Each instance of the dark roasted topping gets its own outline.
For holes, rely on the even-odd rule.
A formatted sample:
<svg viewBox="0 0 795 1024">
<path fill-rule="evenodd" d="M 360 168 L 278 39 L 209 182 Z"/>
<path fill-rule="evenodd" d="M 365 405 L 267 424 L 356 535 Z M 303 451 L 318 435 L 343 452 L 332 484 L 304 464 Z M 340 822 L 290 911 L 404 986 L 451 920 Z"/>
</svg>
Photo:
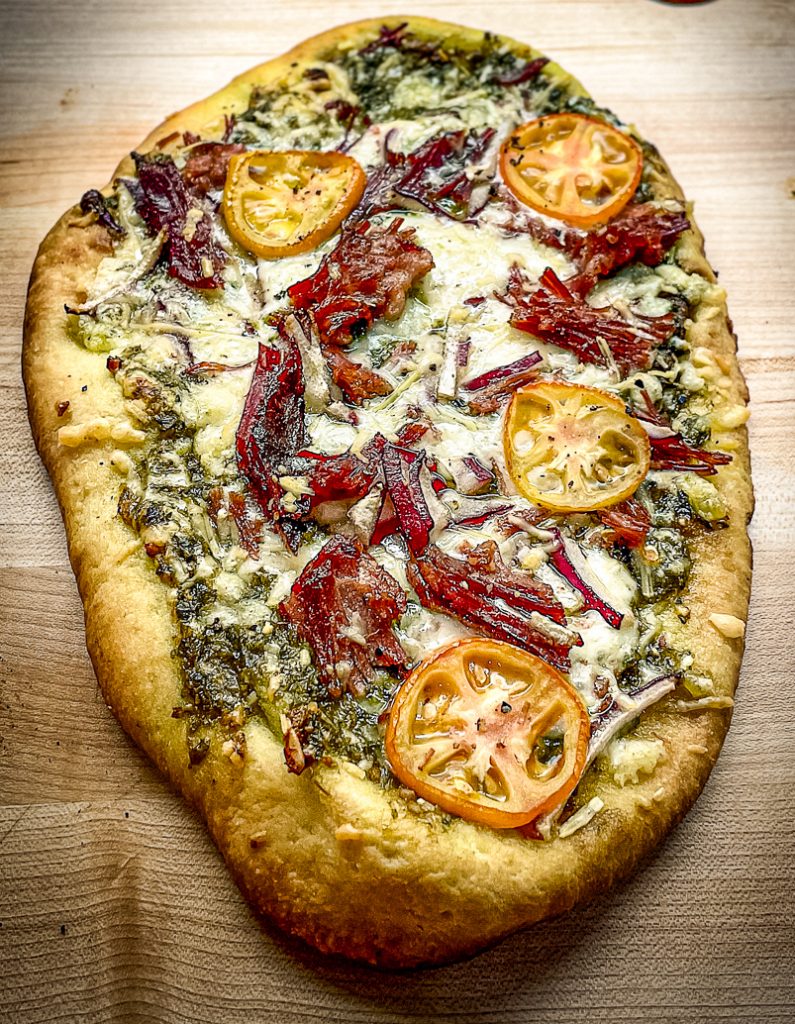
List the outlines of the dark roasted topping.
<svg viewBox="0 0 795 1024">
<path fill-rule="evenodd" d="M 366 461 L 350 453 L 331 455 L 303 451 L 288 464 L 292 474 L 308 477 L 311 494 L 301 496 L 296 502 L 296 514 L 304 516 L 325 502 L 343 502 L 350 503 L 358 500 L 368 493 L 376 478 L 376 470 Z"/>
<path fill-rule="evenodd" d="M 549 226 L 525 207 L 504 187 L 496 187 L 495 198 L 505 213 L 500 225 L 506 232 L 527 234 L 537 242 L 566 253 L 578 267 L 578 273 L 566 281 L 566 290 L 583 298 L 600 279 L 636 260 L 651 267 L 661 263 L 666 253 L 690 224 L 684 212 L 665 212 L 651 203 L 631 203 L 606 225 L 589 231 Z"/>
<path fill-rule="evenodd" d="M 277 478 L 284 473 L 278 469 L 306 445 L 304 385 L 300 353 L 296 342 L 282 339 L 270 348 L 260 344 L 256 366 L 236 435 L 237 460 L 241 471 L 248 479 L 255 497 L 268 521 L 276 525 L 290 549 L 296 550 L 299 537 L 295 524 L 281 518 L 280 507 L 283 491 Z"/>
<path fill-rule="evenodd" d="M 495 135 L 495 129 L 488 128 L 482 131 L 460 129 L 434 137 L 409 154 L 402 154 L 389 149 L 389 135 L 384 142 L 384 163 L 371 173 L 360 207 L 366 215 L 404 206 L 404 199 L 412 200 L 436 214 L 459 220 L 467 219 L 477 211 L 473 207 L 473 193 L 477 184 L 479 166 L 483 161 Z M 474 205 L 481 207 L 489 195 L 486 188 L 479 204 Z"/>
<path fill-rule="evenodd" d="M 610 531 L 611 539 L 632 548 L 638 547 L 644 543 L 651 525 L 651 520 L 649 514 L 641 503 L 636 498 L 630 498 L 613 506 L 598 510 L 596 514 L 603 525 Z"/>
<path fill-rule="evenodd" d="M 716 475 L 718 466 L 732 462 L 732 456 L 727 453 L 693 447 L 687 444 L 678 436 L 672 437 L 650 438 L 651 452 L 651 468 L 661 470 L 689 471 L 705 476 Z"/>
<path fill-rule="evenodd" d="M 97 216 L 98 221 L 114 234 L 121 236 L 125 235 L 126 231 L 118 222 L 111 211 L 108 200 L 97 190 L 93 189 L 88 191 L 80 198 L 80 208 L 84 214 L 93 213 Z"/>
<path fill-rule="evenodd" d="M 143 156 L 133 153 L 139 175 L 137 185 L 132 192 L 138 211 L 151 231 L 156 234 L 162 230 L 167 231 L 167 256 L 169 273 L 190 287 L 203 289 L 220 287 L 223 283 L 221 272 L 225 264 L 225 254 L 213 237 L 212 219 L 200 196 L 187 187 L 171 157 L 160 154 Z"/>
<path fill-rule="evenodd" d="M 568 650 L 573 643 L 547 631 L 527 617 L 535 613 L 548 618 L 560 625 L 565 624 L 565 612 L 549 587 L 527 574 L 511 570 L 502 562 L 496 544 L 489 542 L 468 550 L 464 560 L 446 554 L 430 542 L 433 520 L 423 491 L 420 477 L 425 457 L 424 452 L 411 452 L 385 442 L 382 454 L 385 478 L 397 526 L 405 538 L 412 556 L 407 575 L 424 606 L 448 614 L 494 638 L 515 643 L 561 667 L 568 667 Z"/>
<path fill-rule="evenodd" d="M 392 630 L 393 624 L 406 609 L 406 596 L 396 581 L 354 542 L 340 535 L 330 539 L 295 581 L 289 598 L 279 606 L 280 613 L 295 627 L 299 637 L 314 650 L 318 676 L 335 698 L 346 692 L 360 696 L 365 693 L 376 667 L 402 667 L 406 657 Z"/>
<path fill-rule="evenodd" d="M 670 313 L 655 318 L 635 314 L 630 322 L 611 307 L 595 309 L 569 291 L 549 267 L 540 278 L 540 287 L 533 291 L 523 273 L 514 265 L 510 271 L 506 300 L 515 307 L 511 322 L 514 326 L 543 340 L 574 352 L 582 362 L 607 365 L 611 357 L 622 374 L 650 366 L 653 348 L 668 340 L 676 329 L 676 318 Z"/>
<path fill-rule="evenodd" d="M 382 376 L 375 371 L 350 359 L 338 348 L 331 344 L 326 344 L 321 346 L 334 383 L 339 387 L 347 401 L 355 405 L 361 405 L 366 399 L 376 396 L 384 396 L 390 394 L 393 389 L 391 384 Z"/>
<path fill-rule="evenodd" d="M 487 542 L 470 550 L 464 560 L 447 555 L 434 545 L 430 545 L 422 556 L 414 558 L 407 570 L 408 578 L 425 607 L 451 615 L 489 637 L 515 644 L 561 668 L 569 668 L 568 651 L 572 645 L 580 645 L 582 640 L 567 640 L 542 630 L 540 624 L 532 622 L 527 614 L 535 612 L 558 623 L 565 623 L 564 611 L 549 587 L 527 574 L 515 572 L 504 565 L 494 542 Z"/>
<path fill-rule="evenodd" d="M 422 487 L 420 475 L 425 462 L 425 453 L 405 449 L 384 440 L 381 456 L 386 486 L 396 519 L 412 553 L 420 556 L 428 546 L 433 522 Z"/>
<path fill-rule="evenodd" d="M 387 226 L 371 226 L 367 221 L 343 230 L 340 241 L 312 276 L 291 286 L 287 293 L 297 309 L 312 309 L 322 340 L 337 345 L 349 343 L 355 331 L 369 326 L 376 318 L 397 319 L 403 311 L 409 289 L 434 266 L 431 253 L 414 242 L 414 229 L 401 229 L 402 220 L 396 219 Z"/>
<path fill-rule="evenodd" d="M 228 144 L 213 142 L 206 142 L 196 145 L 189 151 L 182 175 L 185 182 L 199 193 L 205 193 L 213 189 L 223 189 L 230 160 L 233 154 L 245 152 L 245 147 L 241 144 Z"/>
<path fill-rule="evenodd" d="M 634 260 L 638 260 L 649 266 L 656 266 L 662 261 L 666 253 L 689 226 L 689 222 L 684 212 L 667 213 L 650 203 L 628 205 L 620 214 L 606 225 L 583 234 L 568 233 L 566 248 L 580 268 L 580 272 L 565 283 L 574 294 L 584 296 L 600 278 L 605 277 Z"/>
</svg>

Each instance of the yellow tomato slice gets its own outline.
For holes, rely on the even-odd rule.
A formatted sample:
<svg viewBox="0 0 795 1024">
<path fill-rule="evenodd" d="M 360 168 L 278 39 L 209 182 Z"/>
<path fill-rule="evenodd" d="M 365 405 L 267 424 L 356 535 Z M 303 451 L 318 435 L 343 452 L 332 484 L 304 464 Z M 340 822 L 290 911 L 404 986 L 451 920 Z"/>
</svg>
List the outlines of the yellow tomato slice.
<svg viewBox="0 0 795 1024">
<path fill-rule="evenodd" d="M 275 152 L 258 150 L 235 155 L 230 160 L 223 196 L 223 210 L 229 232 L 242 247 L 264 259 L 275 259 L 311 251 L 333 234 L 362 197 L 367 178 L 360 165 L 352 157 L 336 152 L 294 151 Z"/>
<path fill-rule="evenodd" d="M 456 816 L 496 828 L 519 828 L 563 803 L 574 789 L 584 770 L 590 729 L 589 715 L 577 692 L 558 671 L 540 659 L 508 643 L 479 638 L 461 640 L 434 653 L 413 671 L 396 694 L 386 728 L 386 750 L 396 777 L 420 796 Z"/>
<path fill-rule="evenodd" d="M 618 214 L 635 192 L 642 172 L 642 153 L 638 144 L 626 134 L 603 121 L 573 113 L 561 113 L 528 122 L 516 129 L 502 145 L 500 165 L 503 181 L 520 201 L 539 211 L 576 227 L 591 228 L 604 223 Z"/>
<path fill-rule="evenodd" d="M 540 381 L 516 391 L 507 410 L 503 430 L 504 450 L 508 470 L 519 491 L 533 503 L 557 512 L 583 512 L 616 504 L 630 496 L 647 475 L 650 462 L 650 445 L 646 431 L 637 419 L 627 414 L 620 400 L 595 388 L 554 381 Z"/>
</svg>

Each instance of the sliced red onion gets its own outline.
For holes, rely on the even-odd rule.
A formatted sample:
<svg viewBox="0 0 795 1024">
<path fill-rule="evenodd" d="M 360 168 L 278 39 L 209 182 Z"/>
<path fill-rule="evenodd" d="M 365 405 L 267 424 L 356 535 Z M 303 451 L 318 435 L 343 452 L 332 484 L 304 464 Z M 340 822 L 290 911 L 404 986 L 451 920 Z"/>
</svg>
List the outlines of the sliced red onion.
<svg viewBox="0 0 795 1024">
<path fill-rule="evenodd" d="M 626 697 L 634 702 L 629 706 L 622 706 L 613 700 L 607 709 L 593 717 L 584 772 L 615 736 L 639 716 L 644 710 L 660 700 L 674 689 L 678 681 L 678 676 L 671 675 L 658 678 Z M 553 825 L 558 821 L 565 806 L 565 802 L 535 822 L 535 824 L 541 834 L 547 837 Z"/>
<path fill-rule="evenodd" d="M 647 419 L 642 414 L 634 413 L 634 414 L 649 437 L 653 439 L 659 439 L 672 438 L 677 436 L 675 432 L 667 425 L 653 422 Z"/>
<path fill-rule="evenodd" d="M 419 556 L 427 548 L 434 524 L 420 478 L 420 472 L 424 465 L 425 453 L 404 449 L 387 442 L 383 445 L 382 462 L 386 484 L 399 525 L 413 554 Z"/>
<path fill-rule="evenodd" d="M 455 484 L 456 490 L 465 495 L 475 495 L 482 494 L 490 488 L 495 479 L 494 474 L 479 462 L 475 456 L 471 454 L 462 458 L 452 460 L 451 471 Z"/>
<path fill-rule="evenodd" d="M 168 236 L 167 231 L 163 228 L 154 239 L 145 243 L 142 247 L 141 254 L 143 258 L 132 269 L 125 279 L 109 288 L 106 292 L 86 303 L 74 306 L 64 306 L 67 313 L 78 315 L 93 315 L 100 305 L 111 302 L 119 298 L 130 288 L 153 268 L 157 262 L 163 249 Z"/>
<path fill-rule="evenodd" d="M 632 693 L 624 695 L 630 704 L 623 705 L 614 699 L 606 709 L 593 716 L 592 720 L 586 767 L 603 751 L 613 737 L 641 714 L 644 710 L 657 702 L 673 690 L 679 681 L 679 676 L 675 674 L 658 677 Z"/>
<path fill-rule="evenodd" d="M 460 527 L 473 527 L 481 525 L 496 516 L 505 514 L 514 507 L 503 498 L 491 496 L 476 497 L 461 494 L 449 489 L 440 495 L 441 501 L 447 509 L 451 524 Z"/>
<path fill-rule="evenodd" d="M 583 574 L 590 575 L 591 571 L 578 544 L 566 537 L 557 529 L 552 531 L 559 543 L 549 554 L 549 560 L 559 574 L 576 590 L 581 594 L 583 601 L 583 610 L 596 610 L 611 627 L 618 629 L 623 621 L 623 614 L 619 613 L 603 600 L 585 580 Z"/>
<path fill-rule="evenodd" d="M 252 360 L 246 363 L 235 365 L 204 361 L 196 363 L 192 363 L 185 368 L 184 374 L 191 377 L 197 377 L 208 378 L 217 376 L 223 373 L 251 368 L 254 364 L 256 360 Z"/>
<path fill-rule="evenodd" d="M 528 62 L 525 62 L 514 71 L 502 76 L 495 77 L 493 81 L 499 85 L 504 86 L 509 86 L 521 84 L 536 78 L 540 72 L 548 62 L 548 58 L 544 57 L 540 57 Z"/>
<path fill-rule="evenodd" d="M 456 397 L 458 390 L 459 362 L 459 352 L 460 342 L 448 334 L 445 339 L 442 361 L 438 379 L 437 394 L 440 399 L 452 400 Z"/>
<path fill-rule="evenodd" d="M 539 352 L 535 351 L 513 362 L 485 372 L 461 385 L 462 389 L 468 391 L 476 391 L 498 382 L 508 377 L 532 368 L 542 361 L 542 357 Z"/>
</svg>

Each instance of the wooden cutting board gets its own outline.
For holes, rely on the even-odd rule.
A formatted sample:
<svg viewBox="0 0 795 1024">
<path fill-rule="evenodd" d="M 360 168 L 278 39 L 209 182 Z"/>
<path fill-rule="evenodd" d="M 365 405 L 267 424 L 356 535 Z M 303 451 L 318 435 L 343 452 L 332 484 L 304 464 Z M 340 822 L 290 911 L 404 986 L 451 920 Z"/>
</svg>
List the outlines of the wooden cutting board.
<svg viewBox="0 0 795 1024">
<path fill-rule="evenodd" d="M 404 9 L 510 33 L 545 50 L 659 145 L 695 206 L 712 261 L 726 286 L 752 400 L 751 435 L 758 509 L 753 525 L 756 571 L 746 658 L 734 723 L 719 764 L 698 806 L 640 874 L 612 895 L 564 919 L 534 928 L 465 964 L 403 975 L 383 974 L 327 959 L 260 926 L 243 902 L 200 824 L 124 736 L 101 699 L 84 647 L 82 617 L 53 494 L 30 440 L 18 367 L 26 281 L 37 244 L 58 215 L 87 189 L 106 182 L 118 159 L 167 114 L 213 91 L 235 74 L 336 23 L 396 9 L 391 3 L 302 1 L 218 4 L 169 0 L 92 4 L 71 0 L 2 0 L 0 157 L 1 347 L 0 545 L 0 1020 L 19 1024 L 36 1021 L 459 1021 L 474 1022 L 795 1020 L 795 895 L 795 663 L 792 638 L 795 595 L 795 274 L 794 4 L 741 0 L 674 6 L 640 0 L 402 4 Z"/>
</svg>

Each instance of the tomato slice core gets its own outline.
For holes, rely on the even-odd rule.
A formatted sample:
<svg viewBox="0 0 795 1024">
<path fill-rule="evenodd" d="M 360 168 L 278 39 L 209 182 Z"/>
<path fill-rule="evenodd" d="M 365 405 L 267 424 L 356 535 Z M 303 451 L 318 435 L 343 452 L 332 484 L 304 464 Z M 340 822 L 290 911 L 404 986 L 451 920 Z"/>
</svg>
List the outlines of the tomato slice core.
<svg viewBox="0 0 795 1024">
<path fill-rule="evenodd" d="M 502 145 L 500 164 L 502 176 L 507 186 L 521 202 L 539 211 L 576 227 L 587 228 L 599 226 L 618 214 L 629 201 L 636 190 L 642 172 L 642 153 L 638 144 L 627 134 L 600 120 L 573 113 L 564 113 L 536 119 L 517 128 Z"/>
<path fill-rule="evenodd" d="M 311 251 L 333 234 L 360 200 L 366 183 L 366 177 L 360 165 L 352 157 L 335 152 L 295 151 L 274 152 L 257 150 L 231 157 L 223 195 L 223 211 L 230 234 L 243 248 L 265 259 L 275 259 Z"/>
<path fill-rule="evenodd" d="M 590 727 L 589 715 L 579 695 L 560 673 L 544 661 L 508 643 L 478 638 L 462 640 L 435 652 L 412 672 L 399 690 L 389 714 L 386 735 L 386 751 L 396 777 L 423 798 L 462 818 L 497 828 L 516 828 L 559 806 L 573 790 L 584 770 Z"/>
<path fill-rule="evenodd" d="M 646 476 L 650 462 L 650 445 L 647 433 L 638 420 L 626 413 L 620 400 L 597 389 L 563 382 L 541 381 L 521 389 L 515 393 L 507 410 L 503 430 L 506 464 L 513 481 L 522 494 L 534 503 L 558 512 L 583 512 L 610 506 L 631 496 Z"/>
</svg>

